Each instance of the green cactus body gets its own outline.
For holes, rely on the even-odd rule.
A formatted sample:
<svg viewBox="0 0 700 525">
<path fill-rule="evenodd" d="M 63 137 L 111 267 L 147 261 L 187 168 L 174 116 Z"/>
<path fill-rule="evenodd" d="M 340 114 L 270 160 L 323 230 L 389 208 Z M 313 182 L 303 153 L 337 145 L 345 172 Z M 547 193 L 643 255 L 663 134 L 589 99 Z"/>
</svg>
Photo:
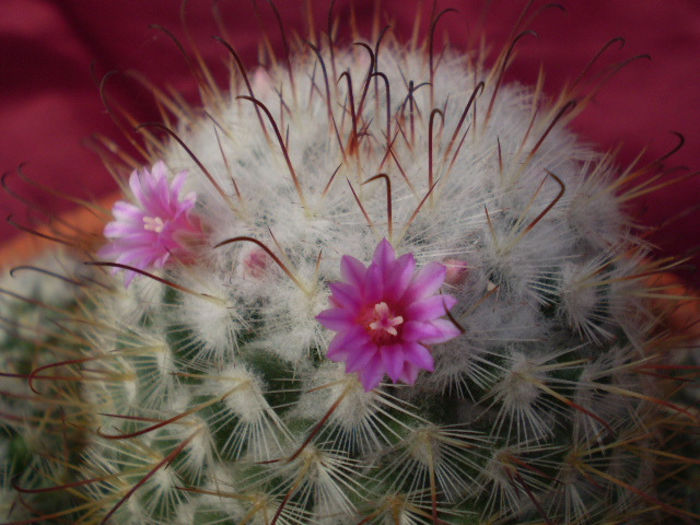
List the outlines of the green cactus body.
<svg viewBox="0 0 700 525">
<path fill-rule="evenodd" d="M 40 445 L 17 439 L 41 428 L 30 407 L 22 410 L 23 424 L 8 418 L 2 444 L 10 461 L 1 474 L 8 495 L 12 457 L 25 473 L 15 482 L 47 522 L 301 524 L 656 523 L 662 515 L 687 516 L 675 478 L 683 453 L 663 453 L 679 429 L 694 427 L 695 416 L 667 396 L 668 383 L 647 372 L 680 342 L 661 332 L 647 302 L 653 293 L 642 280 L 661 266 L 643 262 L 645 245 L 632 235 L 612 160 L 580 145 L 564 125 L 576 114 L 573 91 L 548 107 L 540 93 L 500 83 L 506 52 L 489 71 L 475 57 L 446 50 L 432 60 L 425 50 L 408 49 L 387 35 L 376 56 L 374 43 L 346 49 L 300 49 L 285 66 L 270 67 L 246 78 L 234 64 L 228 93 L 205 86 L 203 108 L 183 108 L 158 95 L 180 120 L 162 142 L 144 127 L 151 165 L 163 161 L 169 183 L 185 171 L 182 189 L 194 203 L 188 213 L 191 237 L 169 253 L 168 263 L 114 268 L 92 266 L 92 281 L 83 279 L 72 307 L 41 313 L 56 321 L 56 334 L 36 342 L 43 358 L 25 367 L 37 391 L 15 401 L 40 405 L 51 397 L 62 400 L 62 415 L 54 414 Z M 439 325 L 457 327 L 460 335 L 429 345 L 435 370 L 422 369 L 413 383 L 384 376 L 380 385 L 366 390 L 358 373 L 326 356 L 334 333 L 316 319 L 329 305 L 329 283 L 341 281 L 342 256 L 350 255 L 367 266 L 383 238 L 400 254 L 413 254 L 417 272 L 435 262 L 447 267 L 439 293 L 457 299 Z M 377 301 L 366 325 L 389 339 L 404 330 L 404 318 Z M 170 226 L 166 216 L 146 215 L 142 229 L 160 234 Z M 26 523 L 17 502 L 3 506 L 6 521 Z M 45 452 L 29 469 L 26 449 L 41 450 Z M 63 511 L 45 503 L 60 496 Z M 124 201 L 138 201 L 133 185 Z"/>
</svg>

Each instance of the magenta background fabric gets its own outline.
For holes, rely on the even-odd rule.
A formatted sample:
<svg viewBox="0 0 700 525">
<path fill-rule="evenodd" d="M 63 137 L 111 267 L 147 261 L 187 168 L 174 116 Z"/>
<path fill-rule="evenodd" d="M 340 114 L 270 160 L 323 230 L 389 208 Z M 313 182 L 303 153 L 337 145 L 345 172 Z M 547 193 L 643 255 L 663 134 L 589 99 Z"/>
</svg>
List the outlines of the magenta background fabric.
<svg viewBox="0 0 700 525">
<path fill-rule="evenodd" d="M 0 171 L 14 171 L 22 161 L 30 177 L 80 197 L 99 197 L 117 189 L 98 157 L 84 145 L 92 134 L 101 133 L 128 147 L 100 100 L 93 74 L 98 80 L 108 71 L 136 70 L 146 74 L 157 86 L 170 85 L 195 102 L 197 87 L 174 43 L 162 32 L 148 27 L 158 23 L 173 31 L 181 41 L 187 42 L 179 17 L 180 0 L 3 0 L 0 4 Z M 646 147 L 642 162 L 646 164 L 672 149 L 678 141 L 671 131 L 684 133 L 686 145 L 664 164 L 697 170 L 700 134 L 700 3 L 695 0 L 571 0 L 562 2 L 567 10 L 547 9 L 530 26 L 540 37 L 521 40 L 508 79 L 533 84 L 541 62 L 546 72 L 545 91 L 554 98 L 566 81 L 574 78 L 606 42 L 619 35 L 628 41 L 624 49 L 611 48 L 598 68 L 647 52 L 653 59 L 635 61 L 614 77 L 572 126 L 587 141 L 606 151 L 620 145 L 619 163 L 624 166 Z M 262 27 L 278 51 L 282 49 L 280 34 L 268 3 L 258 1 L 259 17 L 255 16 L 251 2 L 243 0 L 190 0 L 185 9 L 189 33 L 224 85 L 226 50 L 210 36 L 221 34 L 212 14 L 212 5 L 219 5 L 230 43 L 237 49 L 248 67 L 255 66 Z M 453 46 L 464 47 L 477 39 L 483 29 L 494 51 L 502 47 L 525 1 L 521 0 L 440 0 L 439 8 L 456 7 L 460 13 L 445 15 L 438 27 L 439 41 L 447 33 Z M 631 210 L 644 225 L 659 225 L 700 202 L 700 181 L 697 177 L 637 200 Z M 691 255 L 697 266 L 699 211 L 682 216 L 649 238 L 659 246 L 659 254 Z M 121 74 L 109 79 L 107 91 L 141 122 L 159 119 L 149 93 Z M 417 6 L 423 5 L 422 34 L 426 33 L 432 1 L 382 0 L 380 9 L 395 21 L 392 25 L 401 35 L 409 36 Z M 22 204 L 4 193 L 0 197 L 0 239 L 10 238 L 17 231 L 3 220 L 11 212 L 17 221 L 28 225 L 42 214 L 28 213 Z M 277 0 L 289 36 L 295 31 L 306 35 L 305 0 Z M 8 186 L 57 213 L 74 205 L 29 188 L 11 174 Z M 358 27 L 369 36 L 375 1 L 354 0 Z M 308 0 L 312 5 L 316 26 L 325 29 L 328 2 Z M 344 21 L 350 17 L 349 0 L 337 0 L 335 11 Z M 699 285 L 695 267 L 687 264 L 683 275 Z"/>
</svg>

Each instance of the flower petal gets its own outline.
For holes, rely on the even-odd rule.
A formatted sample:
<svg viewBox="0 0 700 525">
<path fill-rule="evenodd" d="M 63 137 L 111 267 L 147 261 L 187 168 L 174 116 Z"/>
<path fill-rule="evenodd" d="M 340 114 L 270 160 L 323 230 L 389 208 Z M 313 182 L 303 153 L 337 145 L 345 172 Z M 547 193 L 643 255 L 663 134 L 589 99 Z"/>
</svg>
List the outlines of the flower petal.
<svg viewBox="0 0 700 525">
<path fill-rule="evenodd" d="M 365 277 L 365 282 L 363 288 L 363 297 L 367 304 L 369 305 L 380 302 L 383 296 L 385 279 L 383 278 L 381 268 L 376 265 L 371 265 L 367 270 Z"/>
<path fill-rule="evenodd" d="M 185 170 L 180 172 L 174 177 L 170 187 L 172 194 L 179 196 L 180 193 L 187 177 L 187 171 Z M 155 171 L 155 165 L 153 169 Z"/>
<path fill-rule="evenodd" d="M 326 357 L 330 360 L 334 362 L 344 362 L 350 354 L 351 350 L 346 346 L 339 344 L 334 345 L 335 339 L 342 339 L 342 335 L 338 334 L 331 342 L 328 349 L 326 353 Z"/>
<path fill-rule="evenodd" d="M 423 321 L 435 319 L 441 317 L 455 305 L 457 301 L 454 297 L 446 294 L 429 297 L 413 303 L 404 310 L 404 315 L 407 320 Z"/>
<path fill-rule="evenodd" d="M 353 312 L 339 308 L 332 308 L 323 311 L 316 316 L 316 319 L 326 328 L 337 331 L 344 331 L 354 327 L 354 317 Z"/>
<path fill-rule="evenodd" d="M 130 271 L 126 271 L 124 276 L 125 280 L 125 287 L 128 287 L 129 285 L 138 274 L 136 272 Z"/>
<path fill-rule="evenodd" d="M 347 308 L 357 311 L 362 303 L 362 298 L 357 289 L 349 284 L 341 282 L 329 283 L 329 287 L 332 293 L 330 300 L 337 306 Z"/>
<path fill-rule="evenodd" d="M 428 349 L 420 344 L 414 343 L 405 344 L 403 355 L 406 361 L 407 361 L 422 369 L 432 372 L 434 371 L 434 358 Z"/>
<path fill-rule="evenodd" d="M 431 341 L 434 339 L 442 337 L 443 332 L 433 324 L 437 321 L 408 321 L 402 326 L 401 337 L 404 342 L 416 342 L 420 341 L 425 342 Z"/>
<path fill-rule="evenodd" d="M 377 346 L 370 342 L 368 342 L 360 347 L 358 347 L 353 349 L 346 360 L 346 373 L 354 372 L 363 369 L 377 353 Z"/>
<path fill-rule="evenodd" d="M 379 347 L 383 365 L 392 381 L 396 383 L 399 379 L 404 367 L 404 345 L 400 344 L 394 344 Z"/>
<path fill-rule="evenodd" d="M 396 258 L 395 252 L 391 244 L 390 244 L 385 237 L 378 245 L 375 250 L 371 264 L 378 267 L 382 277 L 386 279 L 389 275 L 392 264 Z"/>
<path fill-rule="evenodd" d="M 411 385 L 415 384 L 418 374 L 420 369 L 409 361 L 404 362 L 404 368 L 400 377 L 400 380 L 406 383 Z"/>
<path fill-rule="evenodd" d="M 164 161 L 160 160 L 152 165 L 151 171 L 151 175 L 154 180 L 159 180 L 167 177 L 167 171 L 168 173 L 167 167 Z"/>
<path fill-rule="evenodd" d="M 143 212 L 139 207 L 124 201 L 118 201 L 113 205 L 112 212 L 116 222 L 132 222 L 137 225 L 142 226 Z"/>
<path fill-rule="evenodd" d="M 328 357 L 350 352 L 355 348 L 359 348 L 367 344 L 370 340 L 365 330 L 360 326 L 354 326 L 347 331 L 337 333 L 329 345 L 327 352 Z M 338 361 L 337 359 L 333 359 L 331 360 Z"/>
<path fill-rule="evenodd" d="M 344 255 L 341 259 L 340 269 L 342 278 L 351 285 L 361 290 L 364 282 L 366 270 L 365 266 L 358 260 L 353 257 L 346 255 Z"/>
<path fill-rule="evenodd" d="M 131 174 L 129 180 L 129 186 L 134 197 L 137 202 L 144 202 L 144 193 L 142 189 L 141 181 L 137 171 L 135 169 Z"/>
<path fill-rule="evenodd" d="M 406 291 L 402 300 L 407 303 L 421 300 L 436 293 L 445 280 L 446 269 L 441 263 L 430 263 L 423 268 L 414 279 Z"/>
<path fill-rule="evenodd" d="M 390 275 L 387 276 L 386 283 L 384 287 L 386 298 L 393 302 L 398 302 L 406 291 L 407 287 L 410 282 L 414 272 L 416 263 L 412 254 L 408 253 L 401 256 L 394 262 Z"/>
<path fill-rule="evenodd" d="M 363 385 L 364 389 L 368 392 L 378 386 L 382 379 L 385 373 L 379 353 L 375 353 L 371 360 L 367 364 L 359 373 L 360 380 Z"/>
<path fill-rule="evenodd" d="M 451 321 L 447 319 L 439 319 L 429 322 L 436 329 L 436 335 L 421 339 L 421 342 L 431 344 L 435 344 L 445 342 L 460 335 L 461 333 L 458 327 Z"/>
</svg>

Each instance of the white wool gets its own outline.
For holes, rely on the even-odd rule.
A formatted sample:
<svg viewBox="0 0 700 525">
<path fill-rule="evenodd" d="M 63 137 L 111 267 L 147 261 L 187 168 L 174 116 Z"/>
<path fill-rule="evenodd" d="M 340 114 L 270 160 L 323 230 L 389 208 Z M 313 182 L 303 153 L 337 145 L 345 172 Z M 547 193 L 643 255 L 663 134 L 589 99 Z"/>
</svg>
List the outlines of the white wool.
<svg viewBox="0 0 700 525">
<path fill-rule="evenodd" d="M 632 237 L 613 178 L 615 169 L 610 158 L 593 153 L 553 118 L 564 103 L 552 107 L 526 87 L 499 84 L 470 57 L 444 50 L 431 71 L 425 51 L 405 49 L 387 37 L 379 52 L 379 69 L 392 87 L 388 108 L 383 77 L 367 78 L 369 55 L 360 47 L 334 49 L 334 67 L 343 77 L 330 80 L 327 94 L 320 60 L 309 49 L 292 59 L 295 88 L 283 63 L 249 74 L 257 100 L 271 113 L 238 96 L 248 94 L 236 71 L 232 88 L 180 122 L 174 131 L 192 153 L 173 140 L 156 149 L 172 175 L 187 171 L 184 193 L 196 192 L 195 214 L 202 222 L 204 235 L 189 258 L 153 271 L 165 282 L 139 275 L 124 289 L 122 271 L 95 270 L 101 286 L 90 287 L 75 311 L 43 314 L 21 309 L 22 302 L 3 296 L 0 311 L 29 326 L 48 317 L 56 327 L 33 333 L 38 343 L 64 336 L 69 342 L 56 356 L 43 347 L 32 364 L 75 359 L 80 388 L 55 390 L 74 426 L 89 429 L 82 457 L 85 479 L 100 479 L 82 488 L 92 501 L 112 505 L 136 486 L 114 519 L 143 523 L 238 522 L 281 525 L 366 523 L 521 522 L 544 518 L 538 507 L 547 508 L 550 522 L 586 521 L 617 501 L 628 504 L 619 487 L 645 485 L 652 475 L 630 450 L 659 425 L 651 395 L 662 395 L 657 381 L 638 377 L 644 360 L 658 350 L 649 340 L 657 321 L 644 302 L 651 292 L 640 285 L 645 245 Z M 399 255 L 411 253 L 420 269 L 433 262 L 465 265 L 441 290 L 458 300 L 449 317 L 462 333 L 446 343 L 426 344 L 435 361 L 435 371 L 422 370 L 415 385 L 382 383 L 368 393 L 343 362 L 331 362 L 326 355 L 335 333 L 318 323 L 317 316 L 329 307 L 329 283 L 341 280 L 341 258 L 351 256 L 367 265 L 380 240 L 387 238 Z M 23 294 L 41 299 L 57 293 L 61 302 L 71 297 L 60 279 L 44 290 L 31 280 L 16 283 Z M 17 413 L 41 419 L 24 405 L 27 389 L 2 387 L 18 399 L 2 401 Z M 14 346 L 0 362 L 14 372 L 21 357 Z M 43 436 L 32 426 L 22 439 L 33 444 Z M 471 93 L 477 93 L 463 123 L 459 121 Z M 328 75 L 332 61 L 327 49 L 320 52 Z M 586 468 L 621 478 L 619 486 Z M 49 372 L 67 373 L 68 365 Z"/>
</svg>

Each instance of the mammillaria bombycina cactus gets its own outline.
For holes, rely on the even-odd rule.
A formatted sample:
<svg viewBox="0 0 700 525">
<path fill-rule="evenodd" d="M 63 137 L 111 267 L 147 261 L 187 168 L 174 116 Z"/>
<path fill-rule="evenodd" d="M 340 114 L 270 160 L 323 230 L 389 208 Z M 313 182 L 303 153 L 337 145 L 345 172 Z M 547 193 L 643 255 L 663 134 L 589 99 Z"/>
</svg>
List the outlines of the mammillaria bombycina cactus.
<svg viewBox="0 0 700 525">
<path fill-rule="evenodd" d="M 592 95 L 571 88 L 550 105 L 541 92 L 502 83 L 517 35 L 488 69 L 479 55 L 433 48 L 433 32 L 424 46 L 403 44 L 388 31 L 378 40 L 344 47 L 329 39 L 298 47 L 288 60 L 248 74 L 230 45 L 222 42 L 232 58 L 230 92 L 206 82 L 200 109 L 157 91 L 158 101 L 178 122 L 139 126 L 148 158 L 133 166 L 100 248 L 83 256 L 88 265 L 67 265 L 64 276 L 43 275 L 75 293 L 54 306 L 36 290 L 11 291 L 4 371 L 2 518 L 12 523 L 338 524 L 655 523 L 664 518 L 695 519 L 686 486 L 697 414 L 686 405 L 687 340 L 666 331 L 651 301 L 663 292 L 649 285 L 648 276 L 666 268 L 650 261 L 622 206 L 644 169 L 630 168 L 619 175 L 612 158 L 584 148 L 564 126 Z M 29 306 L 39 319 L 26 319 Z M 42 328 L 29 334 L 29 322 Z"/>
</svg>

